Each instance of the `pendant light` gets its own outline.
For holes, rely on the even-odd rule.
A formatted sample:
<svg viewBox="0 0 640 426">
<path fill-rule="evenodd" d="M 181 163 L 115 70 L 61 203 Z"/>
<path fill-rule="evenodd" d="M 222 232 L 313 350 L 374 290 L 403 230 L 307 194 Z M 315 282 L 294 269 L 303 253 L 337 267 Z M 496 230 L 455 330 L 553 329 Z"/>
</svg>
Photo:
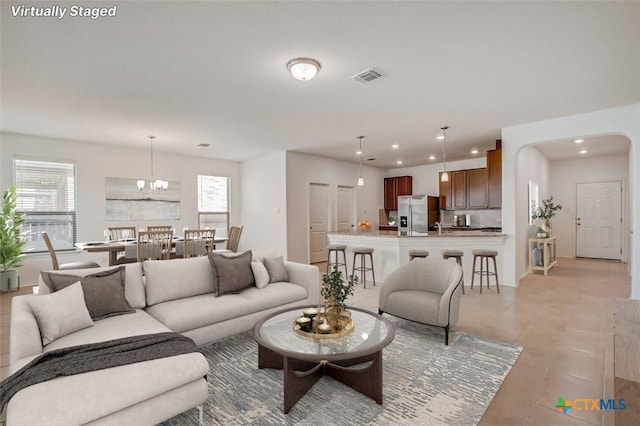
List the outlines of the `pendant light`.
<svg viewBox="0 0 640 426">
<path fill-rule="evenodd" d="M 448 174 L 446 170 L 446 130 L 450 127 L 448 126 L 442 126 L 441 129 L 443 133 L 442 137 L 443 141 L 443 172 L 441 176 L 441 181 L 444 182 L 448 182 L 449 178 Z"/>
<path fill-rule="evenodd" d="M 154 179 L 154 168 L 153 145 L 153 141 L 156 137 L 152 135 L 147 136 L 150 140 L 150 172 L 149 187 L 148 192 L 152 193 L 156 193 L 160 190 L 168 190 L 168 181 L 158 179 Z M 142 192 L 145 188 L 146 184 L 146 180 L 137 180 L 137 188 Z"/>
<path fill-rule="evenodd" d="M 362 140 L 365 136 L 358 136 L 359 142 L 359 151 L 357 151 L 357 155 L 359 156 L 359 177 L 357 181 L 357 186 L 364 186 L 364 180 L 362 176 L 362 161 L 361 161 L 363 153 L 362 148 Z"/>
</svg>

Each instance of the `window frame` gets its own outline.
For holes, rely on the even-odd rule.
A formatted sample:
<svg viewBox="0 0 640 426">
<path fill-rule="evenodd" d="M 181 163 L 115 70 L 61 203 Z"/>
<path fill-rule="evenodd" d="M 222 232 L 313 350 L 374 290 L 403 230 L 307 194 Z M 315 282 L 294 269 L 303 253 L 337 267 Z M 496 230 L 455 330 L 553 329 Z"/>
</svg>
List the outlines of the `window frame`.
<svg viewBox="0 0 640 426">
<path fill-rule="evenodd" d="M 22 226 L 22 230 L 27 236 L 27 243 L 23 250 L 24 254 L 46 253 L 48 250 L 40 234 L 44 231 L 49 232 L 55 251 L 76 251 L 75 244 L 77 240 L 77 165 L 76 161 L 14 156 L 12 163 L 13 182 L 16 186 L 18 205 L 17 212 L 25 215 L 25 222 Z M 23 162 L 40 163 L 40 167 L 46 170 L 48 165 L 59 165 L 61 170 L 68 170 L 58 174 L 54 172 L 49 176 L 57 176 L 63 179 L 71 179 L 71 190 L 68 189 L 69 184 L 66 185 L 66 194 L 61 199 L 68 208 L 60 210 L 46 209 L 41 210 L 27 209 L 20 205 L 25 192 L 31 192 L 35 194 L 40 188 L 28 185 L 28 180 L 18 176 L 28 171 L 28 166 L 19 164 Z M 66 234 L 68 238 L 62 240 L 54 237 L 61 232 L 52 230 L 56 223 L 56 216 L 61 218 L 58 224 L 66 227 L 66 231 L 63 230 L 62 234 Z M 68 241 L 70 244 L 60 245 L 62 241 Z M 58 189 L 55 193 L 60 194 Z M 48 177 L 43 174 L 43 178 Z M 50 170 L 55 169 L 51 166 Z"/>
<path fill-rule="evenodd" d="M 225 234 L 223 235 L 218 232 L 219 228 L 215 227 L 216 231 L 216 237 L 228 237 L 230 226 L 230 216 L 231 204 L 230 200 L 231 188 L 231 178 L 228 176 L 222 176 L 207 174 L 202 174 L 198 173 L 196 179 L 197 186 L 198 220 L 198 229 L 204 229 L 208 226 L 203 227 L 204 218 L 206 215 L 225 216 L 226 224 Z M 224 178 L 226 181 L 226 211 L 214 210 L 201 210 L 202 201 L 201 200 L 201 177 L 210 178 Z"/>
</svg>

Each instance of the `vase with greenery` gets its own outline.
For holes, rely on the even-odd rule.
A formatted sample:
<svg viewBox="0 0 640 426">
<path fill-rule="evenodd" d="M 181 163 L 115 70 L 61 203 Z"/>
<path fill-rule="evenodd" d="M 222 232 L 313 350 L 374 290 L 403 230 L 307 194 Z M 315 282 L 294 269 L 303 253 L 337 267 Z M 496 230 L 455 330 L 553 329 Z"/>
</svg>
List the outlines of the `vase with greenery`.
<svg viewBox="0 0 640 426">
<path fill-rule="evenodd" d="M 23 258 L 23 249 L 26 242 L 21 231 L 21 226 L 25 220 L 24 215 L 16 212 L 17 204 L 16 188 L 14 184 L 6 190 L 3 195 L 3 200 L 2 209 L 0 217 L 0 289 L 4 292 L 18 287 L 17 271 L 15 268 L 21 266 Z"/>
<path fill-rule="evenodd" d="M 341 330 L 350 318 L 350 314 L 346 309 L 346 300 L 348 296 L 353 295 L 354 287 L 358 281 L 358 277 L 351 275 L 346 281 L 342 274 L 334 264 L 332 272 L 323 276 L 322 281 L 321 294 L 325 302 L 325 316 L 332 328 L 336 330 Z"/>
<path fill-rule="evenodd" d="M 539 224 L 537 233 L 546 235 L 546 237 L 551 237 L 551 219 L 555 216 L 556 212 L 562 209 L 562 206 L 559 204 L 555 204 L 553 200 L 553 196 L 551 196 L 547 199 L 542 200 L 542 206 L 537 209 L 533 217 L 537 220 Z"/>
</svg>

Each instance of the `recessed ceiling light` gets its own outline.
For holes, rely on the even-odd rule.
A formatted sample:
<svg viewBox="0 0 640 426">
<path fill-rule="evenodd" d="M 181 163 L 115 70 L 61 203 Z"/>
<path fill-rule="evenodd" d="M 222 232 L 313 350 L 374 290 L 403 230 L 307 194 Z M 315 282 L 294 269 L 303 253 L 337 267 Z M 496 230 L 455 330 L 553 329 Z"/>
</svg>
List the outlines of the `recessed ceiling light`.
<svg viewBox="0 0 640 426">
<path fill-rule="evenodd" d="M 435 160 L 436 158 L 436 156 L 434 155 L 430 155 L 429 158 L 429 160 Z"/>
<path fill-rule="evenodd" d="M 471 152 L 471 154 L 475 154 L 474 155 L 479 153 L 479 150 L 477 149 L 472 149 Z"/>
<path fill-rule="evenodd" d="M 444 136 L 442 135 L 440 135 L 436 137 L 436 139 L 441 140 L 445 139 L 444 138 Z"/>
<path fill-rule="evenodd" d="M 395 149 L 399 148 L 399 145 L 398 144 L 394 144 L 391 146 L 394 150 Z"/>
<path fill-rule="evenodd" d="M 581 154 L 586 154 L 588 151 L 585 149 L 581 150 L 578 152 Z"/>
<path fill-rule="evenodd" d="M 356 152 L 357 155 L 362 155 L 363 153 L 364 152 L 359 150 L 357 151 Z"/>
<path fill-rule="evenodd" d="M 574 143 L 579 144 L 584 142 L 584 140 L 582 139 L 576 139 L 575 138 Z"/>
<path fill-rule="evenodd" d="M 203 143 L 196 145 L 199 147 L 206 148 L 204 147 L 208 147 L 211 145 L 207 143 Z"/>
<path fill-rule="evenodd" d="M 396 164 L 403 164 L 403 161 L 402 160 L 398 160 L 397 159 Z"/>
</svg>

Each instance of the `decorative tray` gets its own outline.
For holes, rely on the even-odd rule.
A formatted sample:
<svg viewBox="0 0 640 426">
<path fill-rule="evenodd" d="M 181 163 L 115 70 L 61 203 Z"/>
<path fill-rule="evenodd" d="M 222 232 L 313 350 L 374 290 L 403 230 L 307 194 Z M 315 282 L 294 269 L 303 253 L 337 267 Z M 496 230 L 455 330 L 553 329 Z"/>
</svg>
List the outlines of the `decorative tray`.
<svg viewBox="0 0 640 426">
<path fill-rule="evenodd" d="M 296 334 L 306 337 L 316 339 L 329 339 L 341 337 L 349 334 L 353 331 L 354 327 L 354 323 L 352 319 L 350 319 L 347 324 L 345 328 L 341 330 L 333 330 L 329 333 L 307 332 L 301 330 L 299 325 L 294 321 L 294 330 Z"/>
</svg>

